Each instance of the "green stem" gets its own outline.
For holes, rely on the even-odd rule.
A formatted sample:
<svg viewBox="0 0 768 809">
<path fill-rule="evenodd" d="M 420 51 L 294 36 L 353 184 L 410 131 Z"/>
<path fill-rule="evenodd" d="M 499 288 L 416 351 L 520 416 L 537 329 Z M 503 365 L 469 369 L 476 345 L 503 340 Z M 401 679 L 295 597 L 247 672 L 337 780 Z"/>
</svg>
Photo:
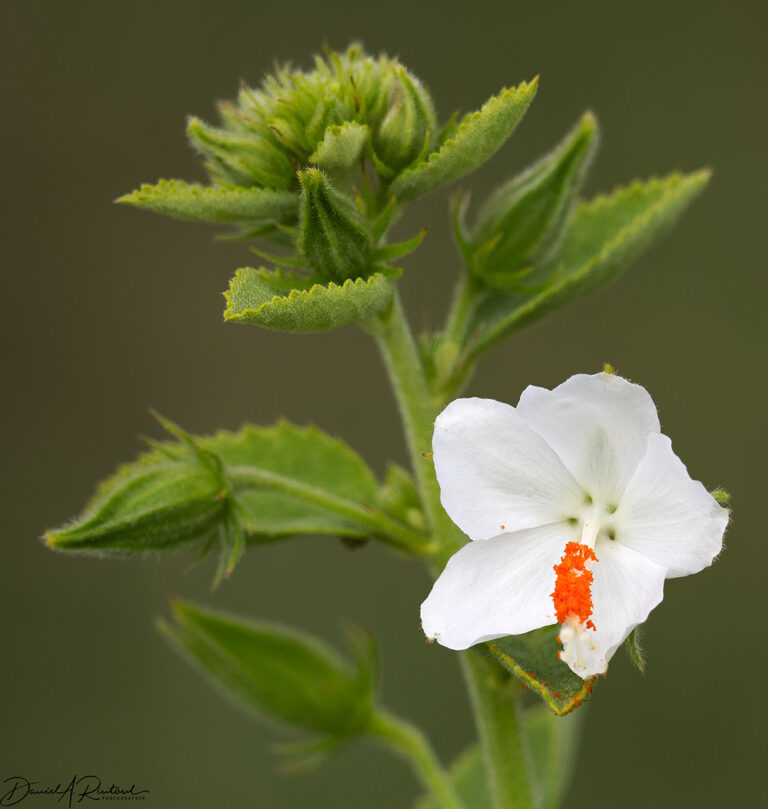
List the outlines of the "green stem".
<svg viewBox="0 0 768 809">
<path fill-rule="evenodd" d="M 411 458 L 428 523 L 439 549 L 433 567 L 439 572 L 447 560 L 466 540 L 442 508 L 433 462 L 425 460 L 424 454 L 430 449 L 434 421 L 436 414 L 424 369 L 396 291 L 390 312 L 367 325 L 378 341 L 399 406 Z M 462 660 L 494 799 L 494 809 L 530 809 L 533 805 L 514 698 L 502 691 L 494 680 L 489 663 L 474 652 L 464 652 Z"/>
<path fill-rule="evenodd" d="M 430 554 L 435 548 L 425 535 L 394 519 L 377 509 L 350 501 L 313 486 L 264 470 L 247 466 L 233 466 L 226 469 L 226 474 L 234 488 L 270 488 L 298 497 L 305 501 L 319 505 L 342 516 L 347 517 L 374 530 L 381 540 L 402 549 L 421 554 Z"/>
<path fill-rule="evenodd" d="M 381 317 L 369 323 L 368 328 L 377 340 L 394 390 L 404 428 L 412 466 L 428 523 L 439 549 L 438 563 L 444 563 L 465 541 L 442 507 L 439 488 L 430 456 L 433 426 L 436 413 L 431 402 L 431 394 L 422 363 L 396 290 L 391 310 Z"/>
<path fill-rule="evenodd" d="M 384 742 L 407 760 L 424 785 L 432 794 L 443 809 L 465 809 L 456 793 L 448 775 L 441 765 L 423 733 L 417 728 L 403 720 L 381 711 L 373 717 L 368 732 L 374 737 Z"/>
<path fill-rule="evenodd" d="M 532 809 L 533 805 L 529 769 L 523 731 L 518 722 L 519 700 L 506 689 L 499 686 L 490 662 L 473 651 L 461 652 L 462 668 L 468 685 L 486 767 L 490 777 L 490 788 L 494 809 Z"/>
</svg>

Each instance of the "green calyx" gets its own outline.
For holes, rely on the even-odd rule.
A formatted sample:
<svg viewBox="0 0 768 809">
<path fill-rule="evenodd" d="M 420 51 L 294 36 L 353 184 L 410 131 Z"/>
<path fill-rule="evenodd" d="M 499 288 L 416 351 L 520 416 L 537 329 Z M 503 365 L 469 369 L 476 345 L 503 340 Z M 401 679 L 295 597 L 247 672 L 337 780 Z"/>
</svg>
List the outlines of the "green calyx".
<svg viewBox="0 0 768 809">
<path fill-rule="evenodd" d="M 298 174 L 302 189 L 297 247 L 299 254 L 310 268 L 322 279 L 340 282 L 369 275 L 371 267 L 374 243 L 367 222 L 346 196 L 337 192 L 322 172 L 317 169 L 309 169 Z"/>
<path fill-rule="evenodd" d="M 415 162 L 420 157 L 426 156 L 437 141 L 437 118 L 431 98 L 421 83 L 401 66 L 397 66 L 388 77 L 388 110 L 379 127 L 372 131 L 372 142 L 374 161 L 380 173 L 387 177 L 392 177 Z"/>
<path fill-rule="evenodd" d="M 597 123 L 592 113 L 586 113 L 577 125 L 555 149 L 535 164 L 499 188 L 482 207 L 471 235 L 465 234 L 460 219 L 456 222 L 457 237 L 470 272 L 485 284 L 507 290 L 525 286 L 525 278 L 556 246 L 562 236 L 567 218 L 595 151 L 598 131 Z"/>
<path fill-rule="evenodd" d="M 349 635 L 352 659 L 347 659 L 314 637 L 285 626 L 247 620 L 175 600 L 172 604 L 172 620 L 159 622 L 160 631 L 226 693 L 236 698 L 267 722 L 313 734 L 323 744 L 293 748 L 287 752 L 329 752 L 345 740 L 366 731 L 374 709 L 378 679 L 377 653 L 371 638 L 359 632 Z"/>
</svg>

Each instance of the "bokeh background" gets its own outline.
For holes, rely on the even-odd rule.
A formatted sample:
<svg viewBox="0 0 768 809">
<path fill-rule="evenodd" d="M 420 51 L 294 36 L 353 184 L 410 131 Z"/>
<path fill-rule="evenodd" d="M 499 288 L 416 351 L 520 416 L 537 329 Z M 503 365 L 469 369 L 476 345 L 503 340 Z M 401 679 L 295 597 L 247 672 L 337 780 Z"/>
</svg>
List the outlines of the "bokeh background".
<svg viewBox="0 0 768 809">
<path fill-rule="evenodd" d="M 598 370 L 606 360 L 651 391 L 677 450 L 695 478 L 733 490 L 735 515 L 724 556 L 701 576 L 669 582 L 665 602 L 647 624 L 648 676 L 643 680 L 620 653 L 591 701 L 569 808 L 758 806 L 764 793 L 766 496 L 765 430 L 766 164 L 766 5 L 758 2 L 447 2 L 293 2 L 4 1 L 0 13 L 2 245 L 3 465 L 0 564 L 0 780 L 14 774 L 53 783 L 87 772 L 149 788 L 154 807 L 367 807 L 408 807 L 418 790 L 405 766 L 370 745 L 346 748 L 327 767 L 309 775 L 281 776 L 268 747 L 278 737 L 233 710 L 172 652 L 152 627 L 172 593 L 238 612 L 300 625 L 335 643 L 348 619 L 376 632 L 382 648 L 384 701 L 424 726 L 446 758 L 457 754 L 474 734 L 454 657 L 423 642 L 417 615 L 429 583 L 420 570 L 373 546 L 351 553 L 332 539 L 304 538 L 249 553 L 230 583 L 210 594 L 211 564 L 186 572 L 183 555 L 154 562 L 101 561 L 52 554 L 38 541 L 42 531 L 75 515 L 98 480 L 138 451 L 138 434 L 158 434 L 149 405 L 198 433 L 286 416 L 297 423 L 314 422 L 358 448 L 381 473 L 389 456 L 405 462 L 396 413 L 371 341 L 352 329 L 315 337 L 279 335 L 222 323 L 222 291 L 235 268 L 250 261 L 246 248 L 213 242 L 213 231 L 114 206 L 115 196 L 160 177 L 204 178 L 184 138 L 185 115 L 214 119 L 214 99 L 233 97 L 242 78 L 255 85 L 276 59 L 304 63 L 326 41 L 338 48 L 357 38 L 370 50 L 396 54 L 430 85 L 442 115 L 475 108 L 501 87 L 541 73 L 540 95 L 510 143 L 468 183 L 480 195 L 555 143 L 586 107 L 597 112 L 604 138 L 588 189 L 591 193 L 655 173 L 712 165 L 715 180 L 674 231 L 615 285 L 530 328 L 488 354 L 470 391 L 514 403 L 526 384 L 553 386 L 574 372 Z M 402 288 L 414 323 L 440 322 L 459 268 L 447 225 L 447 192 L 413 206 L 410 223 L 431 226 L 428 241 L 408 262 Z"/>
</svg>

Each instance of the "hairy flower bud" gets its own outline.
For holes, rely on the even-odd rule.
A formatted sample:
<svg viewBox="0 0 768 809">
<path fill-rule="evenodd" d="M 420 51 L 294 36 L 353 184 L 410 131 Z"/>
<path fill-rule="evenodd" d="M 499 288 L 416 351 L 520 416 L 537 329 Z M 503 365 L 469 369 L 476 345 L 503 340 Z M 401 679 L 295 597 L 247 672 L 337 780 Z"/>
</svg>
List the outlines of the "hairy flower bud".
<svg viewBox="0 0 768 809">
<path fill-rule="evenodd" d="M 300 206 L 300 224 L 297 245 L 300 254 L 313 271 L 323 278 L 338 282 L 367 275 L 372 262 L 373 241 L 364 220 L 347 198 L 336 191 L 322 172 L 316 169 L 309 169 L 298 174 L 303 191 Z"/>
<path fill-rule="evenodd" d="M 538 162 L 497 190 L 481 209 L 476 226 L 468 245 L 468 259 L 473 273 L 490 285 L 503 288 L 514 287 L 521 275 L 542 259 L 559 241 L 573 202 L 580 188 L 595 149 L 597 138 L 597 121 L 587 112 L 577 125 L 555 149 Z"/>
<path fill-rule="evenodd" d="M 422 154 L 427 152 L 435 140 L 437 124 L 435 111 L 431 98 L 421 83 L 401 66 L 396 66 L 392 71 L 387 92 L 388 98 L 388 107 L 386 115 L 379 126 L 372 132 L 372 141 L 379 168 L 394 175 L 410 165 Z"/>
</svg>

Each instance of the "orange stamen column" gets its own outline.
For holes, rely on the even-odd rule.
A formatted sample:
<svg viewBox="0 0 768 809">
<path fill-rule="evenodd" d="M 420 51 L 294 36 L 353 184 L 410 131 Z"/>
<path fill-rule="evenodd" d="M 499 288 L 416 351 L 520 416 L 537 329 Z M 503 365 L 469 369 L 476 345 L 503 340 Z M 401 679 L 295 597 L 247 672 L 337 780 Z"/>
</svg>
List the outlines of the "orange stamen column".
<svg viewBox="0 0 768 809">
<path fill-rule="evenodd" d="M 595 629 L 594 624 L 590 619 L 593 609 L 591 590 L 594 575 L 586 566 L 588 561 L 597 561 L 594 550 L 587 545 L 571 541 L 566 544 L 565 553 L 560 563 L 554 566 L 556 577 L 555 589 L 552 595 L 558 622 L 562 624 L 569 620 L 584 624 L 588 628 Z"/>
<path fill-rule="evenodd" d="M 592 593 L 593 573 L 587 567 L 588 563 L 598 561 L 594 551 L 589 545 L 570 541 L 565 547 L 565 553 L 560 563 L 554 566 L 556 574 L 555 590 L 552 595 L 558 621 L 562 625 L 558 639 L 563 645 L 563 649 L 559 652 L 559 658 L 577 672 L 589 669 L 585 659 L 585 654 L 591 659 L 597 647 L 593 639 L 596 628 L 591 618 L 593 610 Z"/>
</svg>

